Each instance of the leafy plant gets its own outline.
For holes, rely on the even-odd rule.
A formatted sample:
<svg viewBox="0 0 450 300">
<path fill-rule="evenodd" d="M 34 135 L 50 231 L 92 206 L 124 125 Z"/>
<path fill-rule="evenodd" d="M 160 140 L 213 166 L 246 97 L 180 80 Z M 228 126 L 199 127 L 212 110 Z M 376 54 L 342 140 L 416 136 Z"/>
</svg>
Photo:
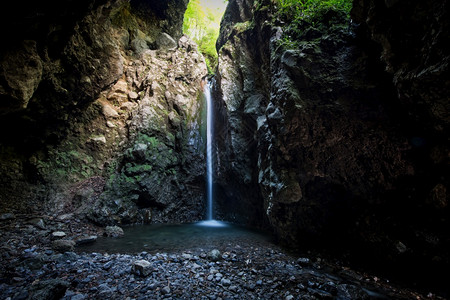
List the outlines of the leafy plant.
<svg viewBox="0 0 450 300">
<path fill-rule="evenodd" d="M 352 0 L 275 0 L 279 8 L 277 13 L 275 14 L 275 18 L 287 25 L 285 26 L 284 35 L 280 42 L 280 44 L 288 48 L 296 48 L 298 37 L 302 35 L 302 30 L 311 27 L 318 28 L 322 26 L 330 26 L 336 17 L 349 19 L 352 6 Z"/>
<path fill-rule="evenodd" d="M 184 16 L 183 32 L 199 45 L 199 50 L 205 58 L 209 72 L 212 73 L 212 71 L 215 67 L 217 63 L 217 52 L 215 47 L 216 41 L 219 35 L 220 27 L 220 22 L 223 12 L 219 10 L 202 6 L 200 0 L 190 0 Z"/>
<path fill-rule="evenodd" d="M 297 22 L 300 20 L 306 20 L 306 21 L 315 19 L 321 16 L 322 13 L 327 10 L 332 10 L 345 12 L 348 16 L 352 6 L 352 0 L 277 0 L 279 5 L 281 6 L 281 13 L 288 19 Z"/>
</svg>

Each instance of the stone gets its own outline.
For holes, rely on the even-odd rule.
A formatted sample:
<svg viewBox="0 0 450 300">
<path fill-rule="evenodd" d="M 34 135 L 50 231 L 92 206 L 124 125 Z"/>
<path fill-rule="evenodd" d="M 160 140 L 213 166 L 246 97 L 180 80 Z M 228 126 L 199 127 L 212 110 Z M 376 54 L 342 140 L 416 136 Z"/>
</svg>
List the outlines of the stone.
<svg viewBox="0 0 450 300">
<path fill-rule="evenodd" d="M 130 100 L 134 100 L 134 101 L 139 99 L 139 97 L 138 93 L 134 92 L 135 91 L 130 91 L 128 94 L 128 96 Z"/>
<path fill-rule="evenodd" d="M 89 138 L 91 142 L 92 141 L 96 143 L 105 144 L 106 144 L 107 140 L 106 142 L 106 137 L 102 135 L 98 136 L 92 136 Z"/>
<path fill-rule="evenodd" d="M 171 292 L 171 290 L 169 286 L 165 286 L 165 287 L 161 289 L 162 294 L 165 295 L 170 294 Z"/>
<path fill-rule="evenodd" d="M 52 243 L 52 249 L 55 251 L 63 253 L 66 252 L 73 251 L 75 245 L 75 241 L 71 240 L 64 239 L 60 239 L 58 240 L 54 240 Z"/>
<path fill-rule="evenodd" d="M 64 214 L 57 217 L 58 220 L 62 221 L 69 220 L 73 218 L 73 213 L 68 213 L 70 214 Z"/>
<path fill-rule="evenodd" d="M 312 263 L 311 262 L 309 258 L 298 258 L 297 261 L 298 264 L 302 266 L 308 266 Z"/>
<path fill-rule="evenodd" d="M 3 221 L 7 220 L 11 220 L 15 218 L 15 215 L 12 213 L 4 213 L 0 215 L 0 220 L 4 220 Z"/>
<path fill-rule="evenodd" d="M 90 236 L 82 236 L 75 239 L 75 242 L 77 246 L 81 245 L 90 244 L 96 242 L 97 238 L 97 236 L 96 235 L 92 235 Z"/>
<path fill-rule="evenodd" d="M 141 160 L 145 159 L 147 151 L 148 151 L 148 146 L 147 144 L 139 143 L 135 145 L 133 150 L 132 152 L 134 157 Z"/>
<path fill-rule="evenodd" d="M 173 50 L 177 48 L 177 43 L 171 36 L 166 33 L 162 32 L 163 33 L 160 33 L 156 40 L 156 44 L 158 49 L 169 50 Z"/>
<path fill-rule="evenodd" d="M 209 252 L 208 252 L 207 256 L 209 260 L 213 261 L 217 261 L 220 260 L 221 256 L 221 254 L 219 250 L 215 249 L 214 249 Z"/>
<path fill-rule="evenodd" d="M 229 279 L 223 278 L 220 280 L 220 283 L 224 286 L 229 286 L 231 285 L 231 281 Z"/>
<path fill-rule="evenodd" d="M 65 237 L 66 235 L 66 233 L 61 231 L 57 231 L 52 233 L 52 238 L 55 239 L 61 239 Z"/>
<path fill-rule="evenodd" d="M 30 224 L 40 229 L 45 230 L 46 228 L 45 224 L 43 220 L 44 219 L 38 218 L 34 218 L 29 221 L 29 225 Z"/>
<path fill-rule="evenodd" d="M 37 280 L 36 284 L 32 285 L 30 289 L 30 299 L 41 300 L 57 299 L 61 299 L 64 295 L 66 291 L 69 286 L 69 282 L 59 279 L 48 279 L 50 280 L 38 281 Z"/>
<path fill-rule="evenodd" d="M 396 244 L 396 248 L 399 253 L 405 253 L 408 249 L 405 244 L 400 241 L 399 240 Z"/>
<path fill-rule="evenodd" d="M 121 104 L 121 109 L 130 111 L 137 106 L 135 103 L 131 102 L 125 102 Z"/>
<path fill-rule="evenodd" d="M 108 104 L 103 104 L 102 111 L 103 115 L 107 118 L 117 118 L 119 115 L 115 109 Z"/>
<path fill-rule="evenodd" d="M 143 53 L 147 50 L 149 50 L 149 47 L 146 40 L 137 38 L 131 41 L 131 49 L 138 55 Z"/>
<path fill-rule="evenodd" d="M 118 226 L 107 226 L 104 233 L 107 237 L 111 237 L 118 238 L 123 236 L 124 234 L 124 232 L 122 228 Z"/>
<path fill-rule="evenodd" d="M 126 81 L 122 79 L 121 79 L 117 81 L 111 89 L 111 91 L 115 92 L 116 93 L 127 94 L 128 92 L 128 85 Z"/>
<path fill-rule="evenodd" d="M 152 273 L 154 269 L 153 268 L 150 262 L 149 262 L 145 260 L 138 260 L 132 263 L 132 272 L 137 275 L 140 276 L 145 277 Z"/>
</svg>

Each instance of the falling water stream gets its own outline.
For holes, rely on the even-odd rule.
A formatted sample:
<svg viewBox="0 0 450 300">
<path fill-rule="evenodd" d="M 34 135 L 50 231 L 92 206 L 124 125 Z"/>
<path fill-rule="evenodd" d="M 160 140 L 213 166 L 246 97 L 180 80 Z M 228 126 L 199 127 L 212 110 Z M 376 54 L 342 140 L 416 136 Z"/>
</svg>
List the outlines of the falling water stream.
<svg viewBox="0 0 450 300">
<path fill-rule="evenodd" d="M 207 129 L 206 162 L 207 184 L 207 213 L 206 220 L 209 221 L 213 220 L 213 170 L 212 153 L 213 131 L 213 105 L 212 100 L 210 83 L 205 84 L 204 91 L 207 107 Z"/>
</svg>

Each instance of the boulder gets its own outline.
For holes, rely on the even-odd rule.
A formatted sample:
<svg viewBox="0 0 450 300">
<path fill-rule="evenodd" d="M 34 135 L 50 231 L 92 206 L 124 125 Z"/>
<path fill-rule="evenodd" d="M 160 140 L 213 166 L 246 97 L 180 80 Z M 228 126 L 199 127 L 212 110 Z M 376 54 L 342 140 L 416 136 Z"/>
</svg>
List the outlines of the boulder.
<svg viewBox="0 0 450 300">
<path fill-rule="evenodd" d="M 140 276 L 144 277 L 147 276 L 152 273 L 154 269 L 153 268 L 150 262 L 149 262 L 145 260 L 137 260 L 139 261 L 135 261 L 132 266 L 132 272 L 137 275 Z"/>
<path fill-rule="evenodd" d="M 124 234 L 124 232 L 122 228 L 118 226 L 107 226 L 105 229 L 104 235 L 108 237 L 118 238 L 123 236 Z"/>
<path fill-rule="evenodd" d="M 40 281 L 36 281 L 36 284 L 31 285 L 30 291 L 30 295 L 29 299 L 39 300 L 60 299 L 63 297 L 66 291 L 69 286 L 69 282 L 59 279 L 50 279 L 48 280 Z"/>
<path fill-rule="evenodd" d="M 172 50 L 177 48 L 177 43 L 171 36 L 166 33 L 162 32 L 158 37 L 156 41 L 156 44 L 158 49 L 167 50 Z"/>
<path fill-rule="evenodd" d="M 54 240 L 52 243 L 52 249 L 55 251 L 63 253 L 66 252 L 72 251 L 74 250 L 75 242 L 76 241 L 64 239 L 60 239 L 58 240 Z"/>
</svg>

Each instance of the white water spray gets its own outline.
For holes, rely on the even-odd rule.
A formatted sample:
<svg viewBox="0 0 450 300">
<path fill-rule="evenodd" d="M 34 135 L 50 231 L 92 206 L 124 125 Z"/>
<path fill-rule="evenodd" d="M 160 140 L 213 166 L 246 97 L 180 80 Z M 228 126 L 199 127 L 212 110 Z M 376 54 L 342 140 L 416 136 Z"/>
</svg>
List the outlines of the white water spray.
<svg viewBox="0 0 450 300">
<path fill-rule="evenodd" d="M 207 213 L 206 220 L 213 220 L 213 179 L 212 177 L 213 173 L 212 150 L 213 128 L 213 106 L 210 85 L 209 81 L 204 87 L 204 93 L 206 98 L 207 110 L 207 135 L 206 133 L 207 139 L 206 151 L 207 181 Z"/>
</svg>

